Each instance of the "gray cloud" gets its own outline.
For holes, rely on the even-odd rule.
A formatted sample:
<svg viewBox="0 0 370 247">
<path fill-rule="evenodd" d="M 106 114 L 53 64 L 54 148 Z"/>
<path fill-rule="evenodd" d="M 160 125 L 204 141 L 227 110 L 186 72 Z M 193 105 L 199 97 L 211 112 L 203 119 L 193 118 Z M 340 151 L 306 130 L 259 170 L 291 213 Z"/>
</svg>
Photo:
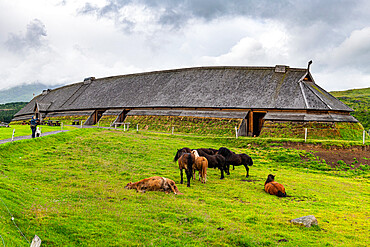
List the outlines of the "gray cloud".
<svg viewBox="0 0 370 247">
<path fill-rule="evenodd" d="M 366 73 L 370 73 L 370 67 L 368 62 L 370 55 L 370 27 L 368 27 L 363 29 L 354 31 L 351 34 L 343 43 L 336 47 L 326 54 L 323 55 L 323 60 L 328 61 L 330 65 L 331 70 L 334 71 L 341 67 L 351 68 L 354 69 L 358 69 Z"/>
<path fill-rule="evenodd" d="M 115 18 L 120 14 L 120 10 L 131 4 L 142 4 L 154 11 L 164 10 L 158 20 L 158 24 L 171 25 L 174 27 L 180 27 L 187 24 L 187 21 L 192 18 L 200 18 L 209 21 L 220 17 L 229 16 L 243 16 L 260 19 L 267 19 L 278 20 L 288 25 L 293 25 L 308 26 L 317 23 L 324 23 L 339 27 L 345 23 L 349 22 L 355 22 L 359 19 L 362 19 L 368 15 L 363 9 L 363 5 L 370 5 L 364 0 L 359 1 L 343 0 L 329 0 L 325 1 L 317 0 L 310 1 L 302 0 L 295 1 L 287 0 L 276 1 L 262 0 L 253 0 L 249 1 L 241 0 L 180 0 L 174 1 L 152 0 L 108 0 L 104 6 L 99 7 L 87 2 L 84 7 L 77 12 L 83 14 L 93 14 L 98 17 Z"/>
<path fill-rule="evenodd" d="M 46 29 L 44 24 L 39 20 L 37 19 L 32 20 L 27 26 L 27 29 L 25 34 L 19 33 L 21 34 L 17 34 L 11 33 L 10 32 L 8 40 L 5 43 L 6 46 L 10 51 L 15 52 L 21 52 L 27 49 L 34 48 L 32 49 L 37 49 L 43 46 L 44 42 L 44 37 L 48 36 L 47 35 Z"/>
<path fill-rule="evenodd" d="M 122 30 L 125 32 L 132 32 L 133 29 L 135 25 L 135 23 L 127 18 L 121 16 L 120 11 L 124 7 L 132 1 L 128 0 L 116 1 L 109 0 L 107 4 L 102 7 L 98 7 L 97 5 L 92 4 L 88 2 L 82 7 L 77 10 L 77 13 L 83 15 L 92 15 L 97 17 L 98 18 L 106 18 L 114 20 L 114 22 L 120 27 L 118 28 Z"/>
</svg>

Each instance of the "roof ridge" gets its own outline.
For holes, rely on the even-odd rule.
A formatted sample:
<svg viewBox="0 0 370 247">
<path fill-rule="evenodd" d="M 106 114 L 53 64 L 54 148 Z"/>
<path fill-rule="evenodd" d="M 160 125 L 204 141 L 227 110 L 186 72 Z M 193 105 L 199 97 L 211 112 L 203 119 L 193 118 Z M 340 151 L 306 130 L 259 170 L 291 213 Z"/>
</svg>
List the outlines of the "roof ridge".
<svg viewBox="0 0 370 247">
<path fill-rule="evenodd" d="M 219 69 L 219 70 L 223 69 L 227 69 L 248 70 L 275 70 L 275 65 L 274 67 L 262 66 L 201 66 L 199 67 L 188 67 L 173 69 L 157 70 L 144 72 L 132 73 L 120 75 L 104 77 L 100 78 L 96 78 L 95 81 L 98 80 L 109 79 L 126 77 L 133 76 L 147 75 L 152 74 L 165 73 L 169 73 L 185 71 L 192 70 L 202 70 Z M 288 66 L 286 66 L 288 71 L 296 71 L 303 72 L 308 70 L 305 68 L 292 68 Z M 279 65 L 277 66 L 281 66 L 283 65 Z"/>
</svg>

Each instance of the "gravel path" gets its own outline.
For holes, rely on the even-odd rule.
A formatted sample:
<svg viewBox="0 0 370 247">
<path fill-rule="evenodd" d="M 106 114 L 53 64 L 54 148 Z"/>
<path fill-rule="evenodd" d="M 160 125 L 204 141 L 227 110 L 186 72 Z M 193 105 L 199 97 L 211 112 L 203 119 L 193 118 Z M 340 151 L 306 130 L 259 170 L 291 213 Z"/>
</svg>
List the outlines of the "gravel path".
<svg viewBox="0 0 370 247">
<path fill-rule="evenodd" d="M 44 136 L 50 135 L 52 134 L 56 134 L 61 132 L 65 132 L 69 130 L 59 130 L 57 131 L 48 132 L 42 133 L 41 139 Z M 14 140 L 13 141 L 23 140 L 26 139 L 31 139 L 31 133 L 30 135 L 24 136 L 20 136 L 14 137 Z M 11 138 L 8 139 L 0 140 L 0 144 L 4 144 L 5 143 L 10 142 L 12 141 Z M 40 138 L 39 136 L 38 138 Z"/>
</svg>

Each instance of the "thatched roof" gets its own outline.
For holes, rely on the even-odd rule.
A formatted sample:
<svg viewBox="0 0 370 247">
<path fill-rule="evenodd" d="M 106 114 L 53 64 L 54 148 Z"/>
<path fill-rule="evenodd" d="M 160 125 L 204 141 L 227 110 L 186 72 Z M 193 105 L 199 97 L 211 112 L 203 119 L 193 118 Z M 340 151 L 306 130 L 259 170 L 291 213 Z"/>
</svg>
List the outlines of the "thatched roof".
<svg viewBox="0 0 370 247">
<path fill-rule="evenodd" d="M 35 97 L 30 103 L 15 115 L 16 117 L 32 113 L 36 102 L 41 106 L 40 111 L 54 112 L 90 110 L 99 109 L 134 109 L 138 108 L 145 109 L 163 108 L 182 109 L 186 108 L 221 109 L 262 109 L 340 111 L 349 112 L 353 110 L 331 95 L 312 81 L 312 75 L 305 69 L 298 69 L 281 66 L 279 67 L 202 67 L 150 72 L 110 77 L 84 81 L 48 91 Z"/>
</svg>

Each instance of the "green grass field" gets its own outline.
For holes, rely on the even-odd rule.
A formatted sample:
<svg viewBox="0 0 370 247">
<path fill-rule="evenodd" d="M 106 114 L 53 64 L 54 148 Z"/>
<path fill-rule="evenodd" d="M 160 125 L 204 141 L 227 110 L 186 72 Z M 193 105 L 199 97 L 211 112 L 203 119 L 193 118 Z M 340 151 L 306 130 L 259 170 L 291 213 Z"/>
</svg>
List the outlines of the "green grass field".
<svg viewBox="0 0 370 247">
<path fill-rule="evenodd" d="M 12 138 L 13 132 L 13 130 L 15 130 L 14 135 L 15 137 L 20 136 L 27 136 L 27 135 L 31 136 L 32 132 L 29 125 L 18 125 L 12 124 L 14 125 L 10 125 L 10 127 L 0 127 L 0 140 Z M 42 133 L 50 132 L 54 131 L 61 130 L 62 126 L 53 126 L 42 125 L 38 126 L 41 128 Z M 63 130 L 70 130 L 75 129 L 75 127 L 67 126 L 63 126 Z"/>
<path fill-rule="evenodd" d="M 369 183 L 370 173 L 367 167 L 347 171 L 335 170 L 304 151 L 276 147 L 270 141 L 260 141 L 257 146 L 251 144 L 253 138 L 220 138 L 158 134 L 145 132 L 129 132 L 95 129 L 76 129 L 61 134 L 0 145 L 0 235 L 6 246 L 27 246 L 36 233 L 42 240 L 42 246 L 367 246 L 370 214 L 369 195 Z M 217 148 L 225 146 L 238 153 L 247 153 L 253 158 L 254 164 L 250 169 L 250 177 L 246 179 L 244 167 L 237 167 L 221 181 L 219 170 L 208 169 L 208 183 L 202 184 L 198 181 L 192 181 L 190 188 L 179 184 L 180 177 L 178 167 L 173 158 L 178 148 L 186 147 L 194 148 Z M 162 192 L 137 193 L 123 188 L 130 181 L 134 182 L 150 176 L 163 176 L 175 180 L 183 195 L 166 194 Z M 276 181 L 284 184 L 289 198 L 283 198 L 269 195 L 263 191 L 265 178 L 271 173 L 276 175 Z M 315 215 L 319 223 L 319 227 L 306 228 L 290 224 L 288 220 L 307 215 Z M 27 240 L 19 232 L 14 223 L 20 228 Z M 302 160 L 300 156 L 306 156 L 308 161 Z"/>
</svg>

